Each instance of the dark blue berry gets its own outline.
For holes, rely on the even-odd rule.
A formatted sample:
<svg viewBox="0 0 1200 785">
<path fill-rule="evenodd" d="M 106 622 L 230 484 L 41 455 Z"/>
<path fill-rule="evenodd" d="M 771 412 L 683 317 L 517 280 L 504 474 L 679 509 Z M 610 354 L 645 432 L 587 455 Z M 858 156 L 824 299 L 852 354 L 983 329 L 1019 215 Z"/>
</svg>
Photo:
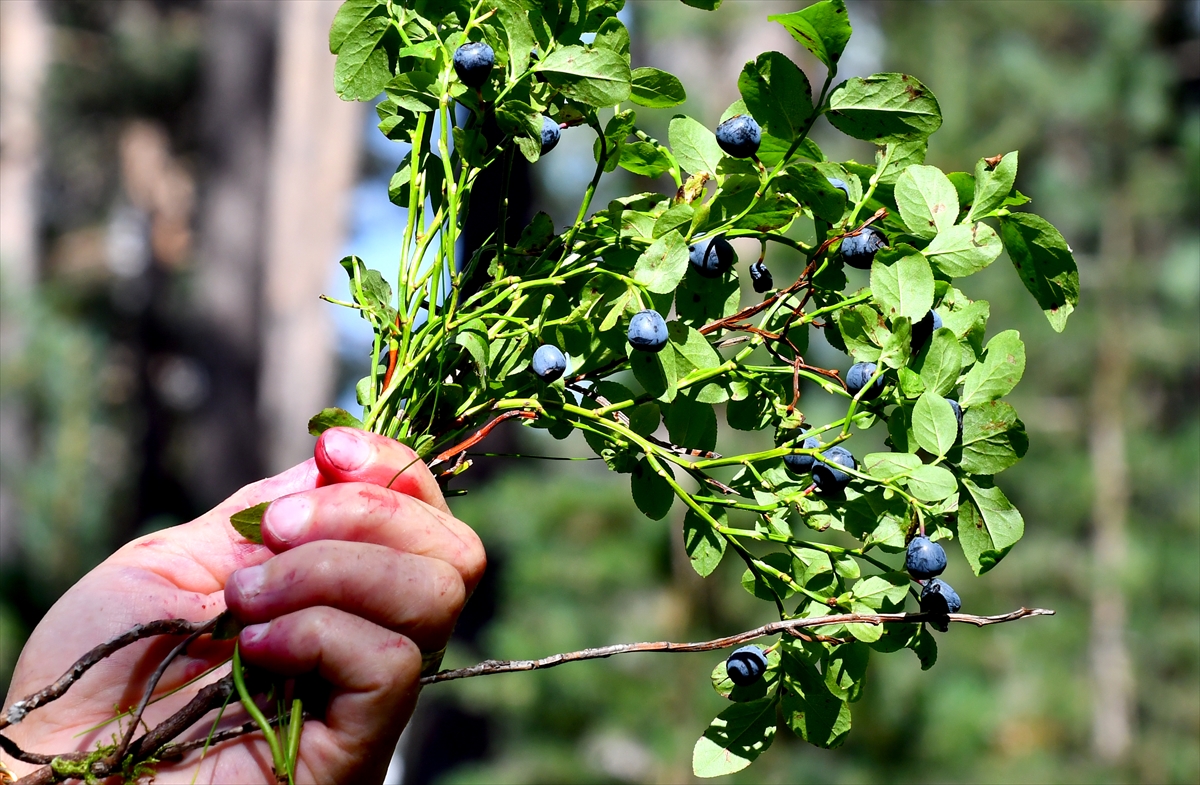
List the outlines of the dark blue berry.
<svg viewBox="0 0 1200 785">
<path fill-rule="evenodd" d="M 469 87 L 477 88 L 481 86 L 487 81 L 495 62 L 494 50 L 487 44 L 482 42 L 469 42 L 460 46 L 455 52 L 453 58 L 453 63 L 456 73 L 463 84 Z"/>
<path fill-rule="evenodd" d="M 807 454 L 789 454 L 784 456 L 784 463 L 787 470 L 794 474 L 799 475 L 811 472 L 816 462 L 815 458 L 811 455 Z M 803 449 L 815 449 L 820 447 L 820 441 L 815 437 L 807 437 L 801 445 Z"/>
<path fill-rule="evenodd" d="M 726 660 L 726 669 L 728 677 L 736 685 L 743 686 L 751 684 L 761 678 L 766 671 L 768 663 L 766 655 L 760 647 L 752 645 L 736 649 Z"/>
<path fill-rule="evenodd" d="M 925 583 L 920 597 L 921 612 L 938 615 L 944 615 L 948 613 L 957 613 L 961 608 L 961 600 L 952 587 L 940 578 L 933 578 Z"/>
<path fill-rule="evenodd" d="M 943 321 L 936 311 L 930 310 L 923 318 L 912 326 L 911 337 L 911 349 L 913 354 L 917 354 L 929 341 L 934 331 L 943 326 Z"/>
<path fill-rule="evenodd" d="M 847 389 L 851 395 L 856 395 L 866 386 L 877 371 L 877 364 L 868 362 L 861 362 L 853 365 L 848 371 L 846 377 L 846 383 Z M 885 382 L 885 377 L 881 375 L 872 386 L 862 397 L 863 400 L 869 400 L 878 396 L 884 388 Z"/>
<path fill-rule="evenodd" d="M 956 418 L 957 424 L 957 434 L 956 441 L 961 440 L 963 433 L 963 411 L 960 404 L 955 400 L 947 398 L 945 400 L 949 403 Z"/>
<path fill-rule="evenodd" d="M 557 346 L 547 344 L 539 347 L 535 352 L 532 362 L 532 369 L 536 375 L 546 382 L 553 382 L 562 376 L 566 369 L 566 358 Z"/>
<path fill-rule="evenodd" d="M 756 261 L 749 266 L 749 271 L 754 290 L 759 293 L 763 293 L 773 288 L 773 278 L 771 272 L 762 261 Z"/>
<path fill-rule="evenodd" d="M 716 138 L 719 145 L 726 154 L 736 158 L 749 158 L 755 155 L 761 143 L 762 134 L 761 127 L 750 115 L 738 114 L 721 123 L 716 130 Z"/>
<path fill-rule="evenodd" d="M 840 190 L 845 194 L 847 201 L 851 200 L 851 193 L 846 183 L 842 180 L 838 178 L 827 178 L 828 182 L 835 188 Z"/>
<path fill-rule="evenodd" d="M 558 123 L 549 117 L 543 115 L 543 121 L 541 133 L 541 149 L 540 154 L 545 155 L 555 148 L 559 142 L 561 137 L 561 129 Z"/>
<path fill-rule="evenodd" d="M 668 338 L 667 326 L 663 318 L 658 312 L 649 309 L 640 312 L 632 318 L 627 334 L 628 340 L 635 350 L 647 352 L 659 352 L 666 345 Z"/>
<path fill-rule="evenodd" d="M 905 568 L 912 577 L 919 580 L 929 579 L 941 574 L 945 570 L 947 563 L 947 558 L 943 547 L 924 536 L 917 536 L 909 544 L 906 551 Z"/>
<path fill-rule="evenodd" d="M 851 452 L 840 446 L 834 446 L 822 453 L 823 457 L 835 465 L 831 465 L 821 462 L 815 463 L 812 469 L 812 479 L 822 493 L 829 494 L 836 494 L 844 490 L 852 476 L 834 467 L 839 466 L 851 469 L 857 469 L 857 464 Z"/>
<path fill-rule="evenodd" d="M 701 240 L 689 246 L 689 261 L 700 275 L 710 278 L 716 278 L 727 272 L 737 262 L 737 256 L 731 244 L 720 234 L 708 240 Z"/>
<path fill-rule="evenodd" d="M 868 226 L 855 235 L 843 238 L 840 250 L 844 262 L 850 266 L 859 269 L 869 269 L 876 253 L 887 245 L 887 238 L 883 233 L 873 227 Z"/>
</svg>

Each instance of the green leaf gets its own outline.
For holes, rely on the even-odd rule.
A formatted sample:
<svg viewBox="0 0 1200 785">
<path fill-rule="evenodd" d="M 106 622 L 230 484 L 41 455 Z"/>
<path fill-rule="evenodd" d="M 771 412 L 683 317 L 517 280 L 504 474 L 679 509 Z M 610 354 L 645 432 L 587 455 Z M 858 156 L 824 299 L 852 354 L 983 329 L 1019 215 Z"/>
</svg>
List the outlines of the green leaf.
<svg viewBox="0 0 1200 785">
<path fill-rule="evenodd" d="M 308 425 L 308 430 L 311 435 L 316 436 L 333 427 L 349 427 L 363 430 L 365 425 L 357 417 L 340 408 L 333 407 L 324 409 L 309 420 Z"/>
<path fill-rule="evenodd" d="M 982 478 L 979 484 L 965 477 L 963 483 L 966 492 L 961 495 L 958 513 L 958 538 L 964 553 L 976 575 L 980 575 L 994 567 L 1023 535 L 1024 525 L 1022 517 L 1000 489 L 991 485 L 990 478 Z"/>
<path fill-rule="evenodd" d="M 938 502 L 951 497 L 958 491 L 956 477 L 948 470 L 940 466 L 928 465 L 922 465 L 913 471 L 908 480 L 909 491 L 919 500 L 929 502 Z"/>
<path fill-rule="evenodd" d="M 938 651 L 936 641 L 925 624 L 921 624 L 907 646 L 912 649 L 918 658 L 923 671 L 928 670 L 936 663 Z"/>
<path fill-rule="evenodd" d="M 872 453 L 864 457 L 863 461 L 864 471 L 871 476 L 880 479 L 889 479 L 900 476 L 911 474 L 913 470 L 922 465 L 920 458 L 914 454 L 903 452 L 895 453 Z"/>
<path fill-rule="evenodd" d="M 631 491 L 633 500 L 640 511 L 653 520 L 662 520 L 669 512 L 676 497 L 668 481 L 656 473 L 645 458 L 641 458 L 631 473 Z"/>
<path fill-rule="evenodd" d="M 912 412 L 912 433 L 918 445 L 934 455 L 943 456 L 952 449 L 957 439 L 957 420 L 948 401 L 936 393 L 927 391 L 918 400 Z"/>
<path fill-rule="evenodd" d="M 726 542 L 723 536 L 716 532 L 710 524 L 693 509 L 689 508 L 684 519 L 684 532 L 685 548 L 694 569 L 701 577 L 706 577 L 712 573 L 720 563 L 726 548 Z M 722 524 L 725 514 L 723 510 L 715 512 L 709 508 L 709 514 Z"/>
<path fill-rule="evenodd" d="M 480 377 L 486 379 L 490 358 L 490 346 L 486 326 L 481 320 L 475 319 L 457 330 L 454 336 L 454 343 L 466 349 L 473 360 Z"/>
<path fill-rule="evenodd" d="M 640 255 L 631 276 L 651 292 L 663 294 L 673 292 L 687 271 L 688 265 L 688 247 L 686 242 L 678 232 L 669 232 L 659 238 L 644 252 Z"/>
<path fill-rule="evenodd" d="M 329 34 L 329 49 L 331 54 L 338 54 L 343 43 L 361 26 L 370 18 L 386 15 L 387 11 L 386 4 L 381 0 L 346 0 L 338 9 L 332 22 Z"/>
<path fill-rule="evenodd" d="M 890 334 L 883 317 L 873 309 L 864 304 L 836 311 L 835 320 L 848 352 L 859 362 L 878 361 L 880 354 L 880 349 Z"/>
<path fill-rule="evenodd" d="M 680 320 L 689 325 L 698 328 L 711 321 L 728 316 L 736 312 L 740 304 L 741 293 L 739 283 L 735 276 L 729 275 L 716 278 L 706 278 L 693 272 L 685 275 L 676 292 L 676 312 Z"/>
<path fill-rule="evenodd" d="M 913 235 L 925 239 L 930 239 L 952 227 L 957 220 L 959 209 L 957 193 L 953 185 L 941 171 L 934 166 L 909 166 L 899 176 L 895 183 L 894 196 L 903 221 Z"/>
<path fill-rule="evenodd" d="M 672 119 L 669 126 L 668 137 L 672 153 L 683 171 L 693 174 L 704 172 L 715 174 L 724 154 L 717 143 L 714 133 L 694 119 L 680 115 Z"/>
<path fill-rule="evenodd" d="M 955 387 L 962 368 L 962 349 L 952 330 L 945 326 L 935 331 L 926 350 L 920 357 L 916 368 L 925 389 L 942 396 L 948 395 Z"/>
<path fill-rule="evenodd" d="M 912 322 L 906 317 L 898 316 L 893 318 L 892 330 L 885 340 L 880 353 L 879 364 L 895 369 L 900 369 L 908 363 L 911 353 L 911 344 Z"/>
<path fill-rule="evenodd" d="M 673 168 L 672 159 L 664 148 L 644 141 L 635 141 L 621 145 L 618 165 L 623 168 L 635 174 L 655 179 Z"/>
<path fill-rule="evenodd" d="M 1018 164 L 1018 153 L 1014 151 L 1004 155 L 999 163 L 993 169 L 984 158 L 977 162 L 975 170 L 975 183 L 972 207 L 964 221 L 968 223 L 990 215 L 1003 205 L 1014 185 Z"/>
<path fill-rule="evenodd" d="M 630 35 L 624 24 L 617 17 L 613 16 L 605 19 L 597 31 L 592 46 L 605 48 L 627 57 L 630 51 Z"/>
<path fill-rule="evenodd" d="M 536 46 L 536 40 L 528 13 L 517 0 L 492 0 L 491 6 L 496 8 L 497 15 L 506 35 L 508 50 L 508 70 L 511 78 L 524 72 L 529 62 L 531 53 Z M 626 43 L 629 36 L 626 32 Z"/>
<path fill-rule="evenodd" d="M 847 135 L 879 145 L 913 141 L 927 137 L 939 128 L 942 121 L 938 102 L 931 92 L 915 78 L 906 74 L 885 73 L 863 78 L 855 78 L 843 83 L 830 95 L 828 117 L 830 123 Z"/>
<path fill-rule="evenodd" d="M 889 612 L 903 603 L 907 594 L 910 578 L 904 573 L 893 572 L 863 578 L 854 585 L 851 590 L 853 601 L 861 604 L 874 611 Z"/>
<path fill-rule="evenodd" d="M 811 163 L 798 163 L 788 166 L 775 181 L 773 187 L 777 193 L 789 195 L 810 209 L 815 216 L 831 224 L 837 223 L 845 211 L 848 203 L 844 193 L 839 189 L 830 184 L 825 174 Z"/>
<path fill-rule="evenodd" d="M 962 459 L 959 464 L 964 471 L 976 475 L 994 475 L 1013 465 L 1024 456 L 1028 448 L 1028 439 L 1024 426 L 1012 406 L 999 400 L 982 403 L 965 410 L 964 415 Z"/>
<path fill-rule="evenodd" d="M 977 223 L 970 225 L 957 225 L 940 232 L 923 251 L 933 265 L 945 275 L 954 278 L 968 276 L 989 266 L 999 255 L 1002 249 L 1000 239 L 991 227 L 983 223 Z"/>
<path fill-rule="evenodd" d="M 674 445 L 691 449 L 709 451 L 715 448 L 717 439 L 717 419 L 712 405 L 697 402 L 691 398 L 680 395 L 669 406 L 666 417 L 666 423 L 670 440 Z"/>
<path fill-rule="evenodd" d="M 345 101 L 368 101 L 379 95 L 392 77 L 387 53 L 380 45 L 385 34 L 393 25 L 387 16 L 370 16 L 352 29 L 338 47 L 337 58 L 334 71 L 334 84 L 336 92 Z"/>
<path fill-rule="evenodd" d="M 634 103 L 647 107 L 664 108 L 678 105 L 686 101 L 686 91 L 677 77 L 665 71 L 650 67 L 642 67 L 632 71 L 630 100 Z"/>
<path fill-rule="evenodd" d="M 830 690 L 823 677 L 814 666 L 789 653 L 784 656 L 782 661 L 785 672 L 786 691 L 783 695 L 781 706 L 783 715 L 788 725 L 796 734 L 810 743 L 823 748 L 834 748 L 841 745 L 849 732 L 851 724 L 851 715 L 848 704 Z"/>
<path fill-rule="evenodd" d="M 271 502 L 263 502 L 242 510 L 230 516 L 230 522 L 234 529 L 244 538 L 252 543 L 263 544 L 261 529 L 262 518 Z"/>
<path fill-rule="evenodd" d="M 825 668 L 825 683 L 831 694 L 847 702 L 856 701 L 861 696 L 862 688 L 871 649 L 863 643 L 855 642 L 838 646 L 830 655 Z"/>
<path fill-rule="evenodd" d="M 672 206 L 661 215 L 655 222 L 653 230 L 653 237 L 657 238 L 670 232 L 678 230 L 686 234 L 691 225 L 695 212 L 691 204 L 681 203 Z"/>
<path fill-rule="evenodd" d="M 1002 397 L 1012 390 L 1022 377 L 1025 366 L 1025 349 L 1017 331 L 1007 330 L 993 337 L 987 344 L 983 360 L 971 368 L 964 378 L 963 395 L 960 403 L 965 407 Z"/>
<path fill-rule="evenodd" d="M 800 11 L 769 16 L 767 20 L 777 22 L 784 26 L 793 37 L 830 69 L 835 69 L 852 32 L 843 0 L 826 0 L 815 3 Z"/>
<path fill-rule="evenodd" d="M 738 81 L 738 87 L 750 115 L 774 136 L 790 142 L 804 132 L 813 111 L 811 87 L 806 76 L 789 58 L 778 52 L 766 52 L 744 66 Z"/>
<path fill-rule="evenodd" d="M 693 771 L 696 776 L 706 778 L 730 774 L 746 768 L 763 752 L 771 746 L 776 732 L 776 698 L 770 697 L 756 701 L 732 704 L 718 715 L 695 745 L 693 752 Z"/>
<path fill-rule="evenodd" d="M 1079 275 L 1071 250 L 1058 230 L 1039 216 L 1026 213 L 1015 213 L 1001 218 L 1001 234 L 1004 246 L 1025 285 L 1044 311 L 1054 331 L 1061 332 L 1079 300 Z"/>
<path fill-rule="evenodd" d="M 533 70 L 546 74 L 547 80 L 569 98 L 597 108 L 615 105 L 629 99 L 631 90 L 631 74 L 627 59 L 617 52 L 604 48 L 590 49 L 580 46 L 566 46 L 550 52 Z"/>
<path fill-rule="evenodd" d="M 873 295 L 883 308 L 884 315 L 890 318 L 905 317 L 917 322 L 926 315 L 933 303 L 934 293 L 934 277 L 928 261 L 918 252 L 903 257 L 890 265 L 884 264 L 878 255 L 872 265 L 870 281 Z"/>
<path fill-rule="evenodd" d="M 877 149 L 876 158 L 877 166 L 882 163 L 885 151 L 889 153 L 887 166 L 879 175 L 879 183 L 894 186 L 900 175 L 910 167 L 924 164 L 927 152 L 928 141 L 925 137 L 909 142 L 888 144 L 885 149 Z"/>
</svg>

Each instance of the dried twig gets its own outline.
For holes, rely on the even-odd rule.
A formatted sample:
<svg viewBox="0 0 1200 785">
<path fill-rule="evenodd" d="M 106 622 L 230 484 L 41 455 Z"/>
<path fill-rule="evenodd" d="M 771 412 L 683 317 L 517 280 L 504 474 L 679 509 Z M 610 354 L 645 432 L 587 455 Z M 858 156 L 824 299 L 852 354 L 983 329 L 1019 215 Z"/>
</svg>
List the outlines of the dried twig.
<svg viewBox="0 0 1200 785">
<path fill-rule="evenodd" d="M 1053 610 L 1023 608 L 998 616 L 979 616 L 964 614 L 941 615 L 922 613 L 864 614 L 844 614 L 779 621 L 737 634 L 708 641 L 691 643 L 649 642 L 619 644 L 554 655 L 536 660 L 502 661 L 488 660 L 469 667 L 441 672 L 421 679 L 422 685 L 491 674 L 542 669 L 572 662 L 610 657 L 619 654 L 642 652 L 700 652 L 728 648 L 765 636 L 807 628 L 850 623 L 870 624 L 899 623 L 918 623 L 928 621 L 948 621 L 984 626 L 1030 617 L 1055 615 Z"/>
</svg>

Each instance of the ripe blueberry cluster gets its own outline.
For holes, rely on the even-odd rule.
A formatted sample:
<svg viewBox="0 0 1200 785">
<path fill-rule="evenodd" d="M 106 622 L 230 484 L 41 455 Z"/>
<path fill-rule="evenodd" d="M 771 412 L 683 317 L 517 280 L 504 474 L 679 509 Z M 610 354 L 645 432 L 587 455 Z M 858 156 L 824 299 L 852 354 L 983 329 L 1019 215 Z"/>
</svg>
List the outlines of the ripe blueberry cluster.
<svg viewBox="0 0 1200 785">
<path fill-rule="evenodd" d="M 857 461 L 850 451 L 836 444 L 821 453 L 823 460 L 819 461 L 809 454 L 789 454 L 784 456 L 785 468 L 794 475 L 810 473 L 817 490 L 823 495 L 836 497 L 842 494 L 851 479 L 851 475 L 841 469 L 857 470 Z M 815 450 L 822 445 L 816 437 L 807 437 L 802 444 L 802 449 Z"/>
<path fill-rule="evenodd" d="M 936 616 L 943 617 L 950 613 L 957 613 L 961 608 L 961 599 L 950 585 L 938 577 L 947 567 L 947 557 L 941 545 L 932 541 L 923 534 L 912 539 L 906 550 L 905 567 L 909 574 L 923 586 L 920 598 L 921 611 Z M 938 620 L 931 623 L 937 628 L 945 632 L 946 620 Z"/>
</svg>

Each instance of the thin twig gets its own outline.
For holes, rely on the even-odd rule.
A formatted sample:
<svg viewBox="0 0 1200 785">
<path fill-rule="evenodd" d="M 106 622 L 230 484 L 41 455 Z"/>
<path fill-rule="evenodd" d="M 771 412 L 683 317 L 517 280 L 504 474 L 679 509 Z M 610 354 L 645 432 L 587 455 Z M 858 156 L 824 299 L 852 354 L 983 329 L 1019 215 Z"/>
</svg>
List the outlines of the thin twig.
<svg viewBox="0 0 1200 785">
<path fill-rule="evenodd" d="M 620 654 L 640 652 L 701 652 L 727 648 L 762 637 L 804 628 L 853 623 L 877 625 L 887 623 L 917 623 L 929 621 L 947 621 L 971 624 L 980 627 L 1029 617 L 1054 615 L 1054 610 L 1023 608 L 1006 614 L 991 616 L 978 616 L 966 614 L 942 615 L 923 613 L 863 614 L 844 614 L 778 621 L 737 634 L 708 641 L 691 643 L 659 642 L 647 642 L 612 645 L 559 654 L 536 660 L 497 661 L 488 660 L 469 667 L 442 672 L 421 679 L 421 685 L 491 674 L 534 670 L 552 667 L 566 663 L 608 657 Z"/>
<path fill-rule="evenodd" d="M 205 627 L 210 622 L 193 622 L 182 619 L 169 619 L 140 624 L 94 648 L 82 657 L 61 677 L 51 685 L 20 700 L 8 707 L 0 721 L 0 730 L 20 722 L 29 712 L 62 696 L 85 672 L 98 663 L 123 648 L 142 639 L 162 635 L 190 635 Z"/>
</svg>

